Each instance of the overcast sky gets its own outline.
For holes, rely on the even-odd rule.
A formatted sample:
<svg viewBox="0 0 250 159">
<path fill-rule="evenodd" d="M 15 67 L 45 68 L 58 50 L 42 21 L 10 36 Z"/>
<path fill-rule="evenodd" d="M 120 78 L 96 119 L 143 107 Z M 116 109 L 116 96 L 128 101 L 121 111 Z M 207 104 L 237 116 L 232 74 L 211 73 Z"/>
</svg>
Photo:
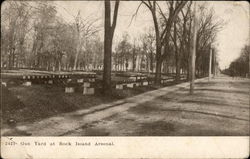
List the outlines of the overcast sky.
<svg viewBox="0 0 250 159">
<path fill-rule="evenodd" d="M 218 33 L 217 45 L 219 56 L 219 62 L 222 69 L 229 66 L 230 62 L 239 56 L 242 47 L 249 42 L 249 6 L 248 2 L 241 1 L 237 2 L 231 1 L 209 1 L 207 7 L 213 7 L 217 16 L 227 22 L 227 24 L 222 31 Z M 122 1 L 120 4 L 117 26 L 114 39 L 119 40 L 123 33 L 127 32 L 133 40 L 133 37 L 137 37 L 144 32 L 149 26 L 153 26 L 153 22 L 150 14 L 146 8 L 142 7 L 139 11 L 137 18 L 133 20 L 130 26 L 129 25 L 131 18 L 140 2 L 138 1 L 133 2 L 129 1 Z M 73 16 L 77 15 L 79 9 L 82 17 L 90 17 L 99 18 L 99 24 L 103 27 L 104 11 L 104 1 L 57 1 L 58 11 L 59 15 L 63 17 L 67 22 L 73 21 Z"/>
</svg>

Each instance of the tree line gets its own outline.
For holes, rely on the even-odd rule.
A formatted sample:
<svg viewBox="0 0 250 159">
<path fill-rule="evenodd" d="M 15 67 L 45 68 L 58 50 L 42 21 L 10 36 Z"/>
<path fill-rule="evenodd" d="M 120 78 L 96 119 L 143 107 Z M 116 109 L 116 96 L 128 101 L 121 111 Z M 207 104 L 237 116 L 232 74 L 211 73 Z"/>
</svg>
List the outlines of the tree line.
<svg viewBox="0 0 250 159">
<path fill-rule="evenodd" d="M 230 64 L 228 68 L 224 70 L 224 74 L 225 73 L 231 76 L 239 76 L 243 77 L 250 76 L 250 45 L 248 45 L 250 44 L 246 45 L 242 48 L 240 56 L 237 58 L 232 62 Z"/>
<path fill-rule="evenodd" d="M 142 0 L 132 17 L 135 17 L 142 6 L 146 7 L 152 15 L 152 22 L 154 25 L 154 37 L 150 36 L 154 41 L 154 47 L 155 57 L 149 56 L 148 63 L 155 63 L 155 83 L 160 85 L 161 79 L 161 75 L 164 68 L 175 65 L 176 81 L 180 81 L 180 71 L 181 69 L 189 75 L 190 69 L 190 53 L 193 45 L 191 45 L 193 36 L 192 30 L 192 23 L 196 17 L 193 17 L 191 6 L 193 2 L 177 1 L 146 1 Z M 193 24 L 198 26 L 196 40 L 196 55 L 195 59 L 196 63 L 196 70 L 197 74 L 204 75 L 208 73 L 209 53 L 212 43 L 215 43 L 216 35 L 224 24 L 221 20 L 216 19 L 213 9 L 206 8 L 206 4 L 198 6 L 198 13 L 199 17 L 197 20 L 197 24 Z M 104 42 L 106 40 L 104 52 L 104 85 L 107 90 L 111 89 L 110 81 L 111 73 L 111 55 L 112 41 L 116 24 L 119 5 L 119 1 L 114 2 L 115 6 L 113 14 L 113 23 L 111 26 L 111 4 L 110 0 L 105 0 L 105 31 Z M 131 45 L 126 44 L 126 36 L 119 47 L 123 50 L 120 54 L 127 52 L 125 46 L 132 48 Z M 134 57 L 131 63 L 135 63 Z M 143 45 L 142 50 L 147 47 Z M 132 58 L 134 56 L 132 50 Z M 124 61 L 128 61 L 126 57 Z M 116 56 L 119 60 L 119 55 Z M 121 64 L 125 63 L 122 60 Z M 146 53 L 145 49 L 143 52 Z"/>
<path fill-rule="evenodd" d="M 102 65 L 103 53 L 103 42 L 97 33 L 100 31 L 100 26 L 96 25 L 97 19 L 95 18 L 83 18 L 78 10 L 78 15 L 73 15 L 74 22 L 66 22 L 62 17 L 58 16 L 56 6 L 51 2 L 30 2 L 9 1 L 4 3 L 2 11 L 1 30 L 1 67 L 5 67 L 10 69 L 17 68 L 32 68 L 48 70 L 73 70 L 93 67 L 95 68 Z"/>
<path fill-rule="evenodd" d="M 131 38 L 128 33 L 124 33 L 120 41 L 116 41 L 116 45 L 112 47 L 119 10 L 119 6 L 127 2 L 104 0 L 104 38 L 99 35 L 103 28 L 98 22 L 101 18 L 91 17 L 83 18 L 79 10 L 77 15 L 73 15 L 74 22 L 69 23 L 57 14 L 57 9 L 53 2 L 47 2 L 7 1 L 2 9 L 1 32 L 1 68 L 29 68 L 49 70 L 53 71 L 60 70 L 89 70 L 98 69 L 103 70 L 103 81 L 105 90 L 110 90 L 111 86 L 111 70 L 126 71 L 143 71 L 155 73 L 155 83 L 160 83 L 162 73 L 175 73 L 176 81 L 179 81 L 181 73 L 187 74 L 189 78 L 190 66 L 190 51 L 192 47 L 193 32 L 192 30 L 194 18 L 193 15 L 193 1 L 140 1 L 134 15 L 131 16 L 133 21 L 142 7 L 146 8 L 151 15 L 153 27 L 146 29 L 145 32 L 138 37 Z M 206 7 L 207 3 L 198 4 L 197 13 L 198 17 L 195 25 L 197 25 L 196 48 L 196 76 L 206 76 L 208 73 L 209 53 L 212 44 L 216 42 L 216 35 L 224 24 L 215 14 L 213 10 Z"/>
</svg>

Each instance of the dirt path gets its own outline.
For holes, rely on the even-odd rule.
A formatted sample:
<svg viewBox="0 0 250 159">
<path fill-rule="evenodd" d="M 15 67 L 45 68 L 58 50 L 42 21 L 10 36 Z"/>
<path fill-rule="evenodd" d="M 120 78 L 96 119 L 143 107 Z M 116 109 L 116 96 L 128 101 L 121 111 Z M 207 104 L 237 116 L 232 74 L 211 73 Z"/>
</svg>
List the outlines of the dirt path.
<svg viewBox="0 0 250 159">
<path fill-rule="evenodd" d="M 205 79 L 201 79 L 196 81 L 195 95 L 189 95 L 188 89 L 189 83 L 184 83 L 174 86 L 167 87 L 135 96 L 124 100 L 120 100 L 109 104 L 104 104 L 85 110 L 80 110 L 75 112 L 63 114 L 30 124 L 19 125 L 14 128 L 2 130 L 2 134 L 9 135 L 55 136 L 63 135 L 68 136 L 104 136 L 108 135 L 113 136 L 151 136 L 184 135 L 249 135 L 249 80 L 233 80 L 228 77 L 217 77 L 209 82 Z"/>
</svg>

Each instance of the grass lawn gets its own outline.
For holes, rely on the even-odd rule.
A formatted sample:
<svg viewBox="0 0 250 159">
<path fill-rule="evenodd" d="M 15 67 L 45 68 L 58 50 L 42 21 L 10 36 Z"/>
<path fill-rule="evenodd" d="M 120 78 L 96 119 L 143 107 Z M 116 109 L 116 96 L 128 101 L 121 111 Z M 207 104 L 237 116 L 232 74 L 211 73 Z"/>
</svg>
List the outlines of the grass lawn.
<svg viewBox="0 0 250 159">
<path fill-rule="evenodd" d="M 80 109 L 86 109 L 100 104 L 107 103 L 117 100 L 133 96 L 147 91 L 154 90 L 164 86 L 153 86 L 155 85 L 147 86 L 142 86 L 134 88 L 127 88 L 123 90 L 113 90 L 110 96 L 105 97 L 101 94 L 99 89 L 95 89 L 95 95 L 82 95 L 82 92 L 77 92 L 69 94 L 64 93 L 64 87 L 56 85 L 34 84 L 32 86 L 28 87 L 20 85 L 10 86 L 8 88 L 4 87 L 1 88 L 1 92 L 2 120 L 2 125 L 11 125 L 11 122 L 17 123 L 24 122 L 32 122 L 59 114 L 74 111 Z M 175 82 L 171 82 L 166 85 L 173 85 Z"/>
</svg>

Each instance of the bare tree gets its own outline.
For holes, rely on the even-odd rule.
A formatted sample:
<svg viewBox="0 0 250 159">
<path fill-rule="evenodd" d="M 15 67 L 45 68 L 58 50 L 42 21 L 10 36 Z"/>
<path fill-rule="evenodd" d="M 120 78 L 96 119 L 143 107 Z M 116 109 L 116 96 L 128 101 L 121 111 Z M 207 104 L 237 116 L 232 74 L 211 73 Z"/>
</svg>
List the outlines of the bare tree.
<svg viewBox="0 0 250 159">
<path fill-rule="evenodd" d="M 188 32 L 191 30 L 188 30 L 188 22 L 192 20 L 190 14 L 190 7 L 192 3 L 188 3 L 188 5 L 181 10 L 181 15 L 178 16 L 174 22 L 174 26 L 170 35 L 173 42 L 174 49 L 175 55 L 175 59 L 176 79 L 177 83 L 180 79 L 180 73 L 181 67 L 183 71 L 184 69 L 182 68 L 189 68 L 187 67 L 189 51 L 187 51 L 190 47 L 190 41 L 188 37 Z"/>
<path fill-rule="evenodd" d="M 76 53 L 74 62 L 74 66 L 73 69 L 76 70 L 77 68 L 77 62 L 80 50 L 81 43 L 80 32 L 80 12 L 79 10 L 76 19 L 75 17 L 76 32 L 77 36 L 76 34 L 77 38 L 77 40 Z"/>
<path fill-rule="evenodd" d="M 89 18 L 83 19 L 81 18 L 80 11 L 78 11 L 78 13 L 76 17 L 75 18 L 75 23 L 76 37 L 77 41 L 76 52 L 74 63 L 74 65 L 73 69 L 76 70 L 77 68 L 77 64 L 79 55 L 82 50 L 83 49 L 81 48 L 86 49 L 86 42 L 89 37 L 94 35 L 99 31 L 97 27 L 94 26 L 96 19 L 87 19 Z"/>
<path fill-rule="evenodd" d="M 155 37 L 152 29 L 154 28 L 150 28 L 145 32 L 147 33 L 142 34 L 140 37 L 140 38 L 142 42 L 142 48 L 144 55 L 145 53 L 146 59 L 146 68 L 148 72 L 153 72 L 154 68 L 153 66 L 155 62 L 155 47 L 154 49 L 155 41 Z"/>
<path fill-rule="evenodd" d="M 181 1 L 167 1 L 168 8 L 167 9 L 168 13 L 164 13 L 163 10 L 158 3 L 159 2 L 147 0 L 149 1 L 142 1 L 142 5 L 143 3 L 150 11 L 153 19 L 155 31 L 156 45 L 156 63 L 155 82 L 156 84 L 160 84 L 161 80 L 161 73 L 162 63 L 167 51 L 162 51 L 162 47 L 165 46 L 164 49 L 168 49 L 168 44 L 165 44 L 169 42 L 171 29 L 175 20 L 177 17 L 182 8 L 184 7 L 187 2 Z M 159 18 L 157 17 L 157 13 L 160 13 L 161 17 L 164 21 L 164 25 L 160 25 Z M 160 27 L 162 26 L 163 28 Z"/>
<path fill-rule="evenodd" d="M 75 20 L 73 24 L 64 20 L 64 19 L 57 14 L 57 8 L 53 2 L 25 2 L 9 1 L 4 4 L 2 9 L 1 30 L 1 52 L 2 50 L 1 59 L 1 66 L 10 68 L 17 67 L 30 67 L 38 69 L 55 70 L 61 70 L 61 68 L 68 69 L 76 68 L 80 65 L 82 66 L 85 61 L 87 66 L 95 62 L 92 60 L 87 61 L 92 55 L 86 46 L 90 46 L 90 44 L 99 30 L 98 24 L 98 19 L 89 16 L 85 18 L 82 18 L 79 13 Z M 102 42 L 100 39 L 96 39 L 96 44 L 100 44 Z M 101 51 L 103 45 L 98 45 Z M 102 59 L 102 54 L 96 59 Z M 79 58 L 85 56 L 87 57 L 79 60 Z"/>
<path fill-rule="evenodd" d="M 132 58 L 133 54 L 131 54 L 132 46 L 132 44 L 130 44 L 129 39 L 129 35 L 126 33 L 124 33 L 122 37 L 122 39 L 118 44 L 115 51 L 116 53 L 116 59 L 115 59 L 117 63 L 116 64 L 118 67 L 119 65 L 121 69 L 122 68 L 123 72 L 125 69 L 126 71 L 128 70 L 129 62 Z"/>
<path fill-rule="evenodd" d="M 29 24 L 30 20 L 31 12 L 30 7 L 27 6 L 27 2 L 18 2 L 14 1 L 12 2 L 4 3 L 1 18 L 2 16 L 1 25 L 2 36 L 1 34 L 2 41 L 1 39 L 3 45 L 1 46 L 5 48 L 5 50 L 3 50 L 2 54 L 8 54 L 8 66 L 10 69 L 14 67 L 18 67 L 21 61 L 24 62 L 24 48 L 26 36 L 30 30 Z M 3 41 L 4 38 L 4 43 Z M 0 56 L 3 57 L 5 56 Z"/>
</svg>

